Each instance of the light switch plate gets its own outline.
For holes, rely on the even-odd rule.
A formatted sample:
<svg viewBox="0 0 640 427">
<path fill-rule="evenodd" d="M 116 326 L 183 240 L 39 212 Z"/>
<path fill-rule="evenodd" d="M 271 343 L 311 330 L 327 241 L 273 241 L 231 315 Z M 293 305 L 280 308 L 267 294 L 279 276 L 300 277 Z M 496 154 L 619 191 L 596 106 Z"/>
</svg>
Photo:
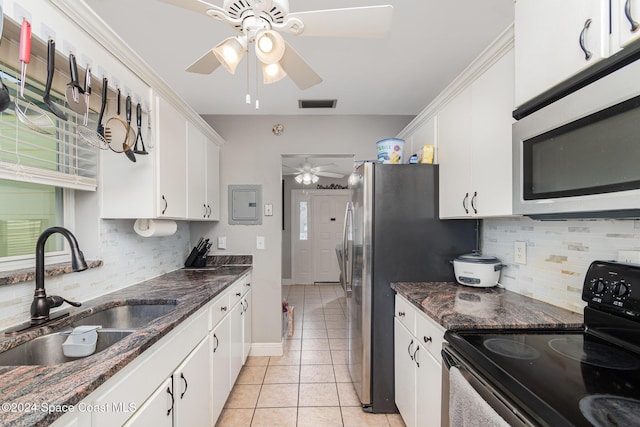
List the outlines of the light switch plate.
<svg viewBox="0 0 640 427">
<path fill-rule="evenodd" d="M 265 240 L 264 236 L 257 236 L 256 239 L 256 248 L 259 249 L 265 249 Z"/>
<path fill-rule="evenodd" d="M 222 250 L 227 248 L 227 240 L 225 236 L 219 236 L 218 239 L 217 248 Z"/>
</svg>

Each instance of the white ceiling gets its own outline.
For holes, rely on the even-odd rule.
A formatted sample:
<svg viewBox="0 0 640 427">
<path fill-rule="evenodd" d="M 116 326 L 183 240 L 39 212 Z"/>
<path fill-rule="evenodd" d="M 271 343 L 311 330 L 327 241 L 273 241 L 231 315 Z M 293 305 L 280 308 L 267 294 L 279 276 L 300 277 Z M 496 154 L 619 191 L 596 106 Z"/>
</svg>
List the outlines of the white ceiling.
<svg viewBox="0 0 640 427">
<path fill-rule="evenodd" d="M 385 4 L 394 5 L 393 25 L 388 38 L 378 39 L 319 38 L 284 35 L 286 39 L 324 79 L 323 83 L 304 91 L 299 90 L 288 77 L 271 85 L 258 84 L 260 110 L 245 103 L 246 83 L 246 57 L 233 77 L 221 66 L 211 75 L 190 74 L 183 70 L 208 50 L 225 38 L 236 34 L 232 27 L 202 15 L 154 0 L 85 0 L 107 24 L 113 28 L 178 94 L 200 114 L 220 114 L 243 115 L 247 114 L 292 115 L 299 114 L 416 115 L 513 21 L 514 0 L 290 0 L 291 12 Z M 338 98 L 336 110 L 298 110 L 298 99 L 329 99 Z M 255 70 L 251 69 L 251 94 L 255 96 Z M 222 7 L 223 0 L 207 0 Z"/>
</svg>

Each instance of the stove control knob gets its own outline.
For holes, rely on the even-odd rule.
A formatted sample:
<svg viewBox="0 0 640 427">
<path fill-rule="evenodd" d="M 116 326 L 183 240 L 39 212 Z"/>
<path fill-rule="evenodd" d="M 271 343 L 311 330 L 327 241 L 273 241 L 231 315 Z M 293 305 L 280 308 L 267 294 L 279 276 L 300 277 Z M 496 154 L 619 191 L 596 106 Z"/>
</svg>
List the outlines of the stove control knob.
<svg viewBox="0 0 640 427">
<path fill-rule="evenodd" d="M 601 279 L 597 279 L 594 284 L 592 288 L 592 289 L 595 294 L 599 294 L 603 293 L 606 288 L 604 281 Z"/>
<path fill-rule="evenodd" d="M 623 282 L 619 282 L 615 284 L 613 291 L 614 296 L 621 297 L 625 296 L 627 294 L 628 290 L 628 289 L 627 285 Z"/>
</svg>

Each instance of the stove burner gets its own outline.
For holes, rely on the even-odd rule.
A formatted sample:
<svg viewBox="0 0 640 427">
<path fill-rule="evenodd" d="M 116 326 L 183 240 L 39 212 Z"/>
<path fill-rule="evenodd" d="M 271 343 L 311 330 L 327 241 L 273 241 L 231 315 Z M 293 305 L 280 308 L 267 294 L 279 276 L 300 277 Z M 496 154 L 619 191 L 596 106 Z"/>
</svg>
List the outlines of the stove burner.
<svg viewBox="0 0 640 427">
<path fill-rule="evenodd" d="M 581 399 L 579 403 L 580 410 L 587 420 L 597 427 L 626 426 L 637 425 L 637 422 L 640 417 L 640 401 L 628 398 L 610 395 L 590 395 Z"/>
<path fill-rule="evenodd" d="M 524 343 L 504 338 L 491 338 L 484 341 L 484 347 L 494 353 L 504 356 L 517 359 L 528 360 L 536 359 L 540 357 L 540 353 L 533 347 Z"/>
<path fill-rule="evenodd" d="M 549 341 L 549 346 L 557 352 L 571 359 L 587 364 L 599 367 L 624 370 L 634 370 L 640 368 L 640 363 L 638 359 L 614 347 L 601 344 L 589 341 L 578 341 L 565 338 L 557 338 Z"/>
</svg>

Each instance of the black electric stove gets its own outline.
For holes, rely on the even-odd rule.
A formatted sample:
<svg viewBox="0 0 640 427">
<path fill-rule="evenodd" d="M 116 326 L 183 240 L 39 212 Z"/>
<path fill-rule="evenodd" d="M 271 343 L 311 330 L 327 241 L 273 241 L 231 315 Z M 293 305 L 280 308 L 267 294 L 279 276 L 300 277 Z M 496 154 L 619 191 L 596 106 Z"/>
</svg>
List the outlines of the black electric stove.
<svg viewBox="0 0 640 427">
<path fill-rule="evenodd" d="M 481 375 L 510 405 L 533 425 L 552 426 L 640 426 L 640 266 L 612 262 L 596 261 L 591 264 L 585 278 L 582 297 L 588 304 L 585 308 L 584 327 L 579 329 L 536 329 L 448 331 L 445 335 L 450 347 Z"/>
</svg>

